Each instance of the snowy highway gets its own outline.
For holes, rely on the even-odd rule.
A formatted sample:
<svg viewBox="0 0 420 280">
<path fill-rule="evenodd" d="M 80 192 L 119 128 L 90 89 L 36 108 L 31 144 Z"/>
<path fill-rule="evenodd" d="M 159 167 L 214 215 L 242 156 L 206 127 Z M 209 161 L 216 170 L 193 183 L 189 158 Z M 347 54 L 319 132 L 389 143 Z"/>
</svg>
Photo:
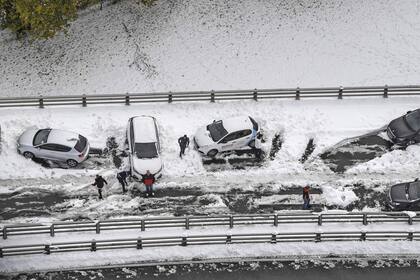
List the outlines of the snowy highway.
<svg viewBox="0 0 420 280">
<path fill-rule="evenodd" d="M 134 105 L 128 107 L 118 106 L 100 106 L 85 108 L 8 109 L 0 110 L 2 122 L 2 158 L 4 163 L 0 172 L 1 200 L 5 202 L 0 210 L 0 215 L 4 222 L 30 222 L 72 219 L 93 219 L 135 215 L 171 215 L 225 213 L 252 213 L 300 209 L 300 189 L 307 184 L 312 185 L 314 209 L 333 208 L 365 210 L 384 209 L 385 188 L 397 182 L 412 180 L 417 177 L 417 170 L 420 165 L 419 146 L 413 145 L 404 150 L 391 150 L 385 137 L 379 130 L 392 119 L 412 109 L 420 107 L 420 97 L 395 97 L 390 99 L 372 98 L 363 98 L 348 100 L 254 101 L 217 103 Z M 183 159 L 179 159 L 176 139 L 183 134 L 193 135 L 198 127 L 212 120 L 243 114 L 252 115 L 261 122 L 266 141 L 262 144 L 266 155 L 260 162 L 251 155 L 232 155 L 212 161 L 202 160 L 199 154 L 190 147 Z M 127 159 L 124 155 L 126 125 L 129 117 L 142 114 L 156 116 L 161 133 L 162 155 L 165 164 L 164 175 L 156 184 L 157 196 L 149 200 L 142 196 L 144 185 L 134 182 L 130 183 L 128 195 L 123 195 L 115 176 L 118 167 L 127 168 Z M 60 128 L 78 132 L 87 137 L 93 147 L 102 149 L 108 146 L 108 154 L 94 155 L 77 169 L 63 169 L 56 165 L 48 166 L 25 159 L 16 152 L 16 140 L 22 131 L 31 126 Z M 102 174 L 110 183 L 105 189 L 105 201 L 97 201 L 95 188 L 89 185 L 97 173 Z M 115 143 L 110 145 L 110 138 L 115 139 Z"/>
</svg>

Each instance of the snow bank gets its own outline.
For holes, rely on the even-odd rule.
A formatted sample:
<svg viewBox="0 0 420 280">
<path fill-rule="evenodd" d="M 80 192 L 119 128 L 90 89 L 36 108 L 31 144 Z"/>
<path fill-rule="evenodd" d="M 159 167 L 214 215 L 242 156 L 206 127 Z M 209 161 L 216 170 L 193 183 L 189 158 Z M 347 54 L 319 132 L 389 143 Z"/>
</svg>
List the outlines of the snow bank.
<svg viewBox="0 0 420 280">
<path fill-rule="evenodd" d="M 322 197 L 325 201 L 326 205 L 331 206 L 346 207 L 358 199 L 356 195 L 352 190 L 346 189 L 343 187 L 326 186 L 322 186 Z"/>
</svg>

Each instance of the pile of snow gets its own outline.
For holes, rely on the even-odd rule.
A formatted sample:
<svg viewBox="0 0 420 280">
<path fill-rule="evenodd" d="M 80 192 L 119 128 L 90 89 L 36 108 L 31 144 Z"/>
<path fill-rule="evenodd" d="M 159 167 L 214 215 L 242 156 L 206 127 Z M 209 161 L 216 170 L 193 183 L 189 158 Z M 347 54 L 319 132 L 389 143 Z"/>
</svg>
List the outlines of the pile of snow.
<svg viewBox="0 0 420 280">
<path fill-rule="evenodd" d="M 340 187 L 330 186 L 322 186 L 322 195 L 321 195 L 327 206 L 336 206 L 344 208 L 346 207 L 358 199 L 358 198 L 354 192 L 341 186 Z"/>
<path fill-rule="evenodd" d="M 100 10 L 97 6 L 82 13 L 69 29 L 67 35 L 61 34 L 49 40 L 36 42 L 18 41 L 7 31 L 0 32 L 0 84 L 2 96 L 79 94 L 198 90 L 260 88 L 402 84 L 417 83 L 420 70 L 420 59 L 418 55 L 420 15 L 419 3 L 415 0 L 399 1 L 330 0 L 316 1 L 311 0 L 265 1 L 188 0 L 184 1 L 158 1 L 154 7 L 148 9 L 134 1 L 124 0 Z"/>
</svg>

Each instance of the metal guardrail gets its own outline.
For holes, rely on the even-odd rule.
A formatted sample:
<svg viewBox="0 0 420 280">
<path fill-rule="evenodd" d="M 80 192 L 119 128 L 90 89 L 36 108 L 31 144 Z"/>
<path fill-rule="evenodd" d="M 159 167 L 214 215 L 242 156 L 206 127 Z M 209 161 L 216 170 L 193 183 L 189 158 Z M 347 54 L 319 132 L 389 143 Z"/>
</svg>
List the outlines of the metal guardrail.
<svg viewBox="0 0 420 280">
<path fill-rule="evenodd" d="M 135 219 L 120 219 L 97 221 L 63 222 L 56 222 L 48 225 L 42 224 L 30 224 L 8 225 L 3 226 L 0 232 L 3 239 L 7 239 L 9 236 L 43 234 L 48 234 L 53 238 L 57 233 L 72 232 L 95 232 L 99 235 L 102 231 L 111 230 L 134 229 L 139 229 L 143 231 L 154 228 L 182 228 L 189 229 L 192 227 L 215 226 L 228 226 L 232 229 L 234 226 L 249 225 L 272 225 L 277 227 L 279 224 L 298 223 L 315 223 L 320 226 L 325 223 L 360 223 L 364 225 L 377 222 L 386 223 L 402 222 L 411 225 L 415 222 L 420 222 L 420 213 L 413 217 L 403 212 L 362 212 L 358 213 L 333 214 L 325 213 L 293 213 L 244 215 L 222 215 L 200 216 L 168 217 L 151 217 Z"/>
<path fill-rule="evenodd" d="M 33 244 L 9 246 L 0 247 L 0 258 L 7 256 L 38 254 L 47 254 L 68 252 L 75 251 L 93 251 L 115 249 L 135 248 L 139 250 L 148 247 L 182 246 L 199 245 L 233 244 L 254 243 L 268 243 L 275 244 L 279 242 L 297 242 L 310 241 L 314 242 L 329 241 L 362 241 L 401 240 L 416 241 L 420 240 L 420 232 L 412 231 L 370 231 L 363 231 L 337 232 L 306 232 L 284 233 L 264 233 L 242 234 L 211 235 L 171 236 L 122 239 L 99 240 L 83 241 L 61 242 L 45 244 Z"/>
<path fill-rule="evenodd" d="M 348 97 L 361 97 L 376 96 L 386 98 L 390 96 L 401 96 L 420 95 L 420 85 L 390 86 L 349 87 L 300 88 L 266 89 L 231 90 L 209 91 L 169 92 L 143 93 L 109 94 L 81 95 L 41 96 L 23 97 L 12 97 L 0 98 L 0 107 L 35 107 L 43 108 L 46 106 L 54 106 L 77 105 L 84 107 L 97 104 L 123 104 L 128 105 L 137 103 L 164 102 L 170 103 L 175 102 L 189 102 L 204 101 L 211 102 L 233 100 L 254 100 L 286 98 L 299 100 L 302 98 L 320 98 L 331 97 L 341 99 Z"/>
</svg>

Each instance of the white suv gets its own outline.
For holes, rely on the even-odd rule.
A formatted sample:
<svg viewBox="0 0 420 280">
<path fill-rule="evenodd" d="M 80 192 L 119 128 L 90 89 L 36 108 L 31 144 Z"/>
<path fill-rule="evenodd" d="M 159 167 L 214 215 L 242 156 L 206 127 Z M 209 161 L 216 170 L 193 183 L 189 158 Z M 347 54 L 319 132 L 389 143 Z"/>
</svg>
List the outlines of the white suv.
<svg viewBox="0 0 420 280">
<path fill-rule="evenodd" d="M 129 119 L 127 131 L 127 137 L 129 148 L 129 154 L 131 170 L 131 173 L 134 178 L 141 180 L 142 176 L 145 175 L 148 169 L 156 178 L 161 177 L 161 172 L 163 168 L 163 163 L 160 157 L 160 145 L 158 129 L 155 118 L 150 116 L 137 116 Z"/>
<path fill-rule="evenodd" d="M 210 157 L 214 157 L 220 152 L 238 150 L 259 148 L 261 144 L 260 141 L 260 129 L 258 123 L 252 118 L 248 116 L 244 116 L 242 117 L 237 117 L 216 121 L 208 125 L 198 129 L 193 139 L 195 148 L 201 153 Z"/>
</svg>

